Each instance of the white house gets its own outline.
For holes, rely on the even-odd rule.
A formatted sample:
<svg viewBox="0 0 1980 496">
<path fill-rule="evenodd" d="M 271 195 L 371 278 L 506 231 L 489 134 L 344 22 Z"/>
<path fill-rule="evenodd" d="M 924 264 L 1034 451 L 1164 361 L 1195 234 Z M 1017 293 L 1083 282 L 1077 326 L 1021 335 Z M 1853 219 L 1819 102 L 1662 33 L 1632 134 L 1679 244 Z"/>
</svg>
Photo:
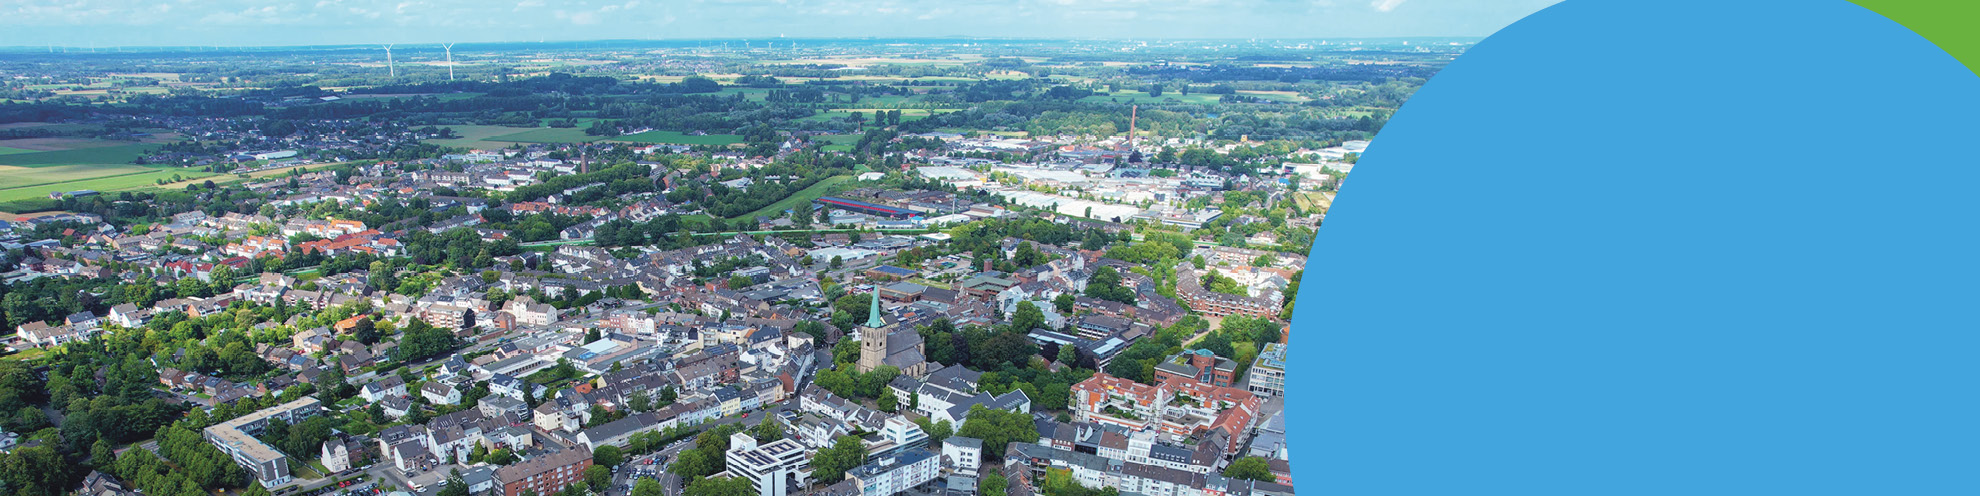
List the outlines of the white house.
<svg viewBox="0 0 1980 496">
<path fill-rule="evenodd" d="M 448 405 L 458 404 L 461 400 L 461 395 L 458 389 L 438 381 L 428 381 L 421 386 L 421 395 L 433 404 Z"/>
</svg>

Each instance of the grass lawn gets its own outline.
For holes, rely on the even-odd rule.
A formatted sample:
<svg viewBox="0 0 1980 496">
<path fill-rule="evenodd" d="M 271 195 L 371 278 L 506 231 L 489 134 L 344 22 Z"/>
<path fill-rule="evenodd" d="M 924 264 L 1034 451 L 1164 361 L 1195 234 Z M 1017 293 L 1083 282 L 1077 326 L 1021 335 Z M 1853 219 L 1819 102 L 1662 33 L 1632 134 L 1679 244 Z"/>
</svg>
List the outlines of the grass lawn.
<svg viewBox="0 0 1980 496">
<path fill-rule="evenodd" d="M 27 153 L 34 153 L 37 151 L 0 146 L 0 155 L 5 155 Z"/>
<path fill-rule="evenodd" d="M 41 348 L 29 348 L 17 352 L 0 359 L 27 361 L 32 361 L 40 358 L 46 354 L 48 350 Z"/>
<path fill-rule="evenodd" d="M 41 167 L 57 165 L 92 164 L 126 164 L 155 149 L 159 145 L 143 144 L 25 153 L 16 153 L 0 155 L 0 165 L 27 167 Z"/>
<path fill-rule="evenodd" d="M 300 467 L 292 467 L 296 469 L 293 475 L 298 478 L 307 479 L 318 479 L 324 476 L 315 469 L 321 465 L 314 463 L 310 463 Z"/>
<path fill-rule="evenodd" d="M 802 205 L 808 204 L 820 197 L 829 195 L 841 190 L 837 186 L 852 180 L 854 176 L 842 175 L 824 179 L 784 199 L 744 215 L 727 219 L 731 221 L 752 220 L 759 216 L 782 216 L 786 210 L 795 209 Z"/>
<path fill-rule="evenodd" d="M 606 138 L 602 136 L 590 136 L 585 134 L 583 128 L 541 128 L 516 133 L 497 136 L 488 139 L 488 141 L 534 143 L 574 143 L 598 141 Z"/>
<path fill-rule="evenodd" d="M 614 140 L 639 143 L 654 143 L 696 145 L 725 145 L 743 142 L 739 135 L 726 134 L 688 135 L 675 131 L 656 130 L 630 135 L 620 136 Z"/>
</svg>

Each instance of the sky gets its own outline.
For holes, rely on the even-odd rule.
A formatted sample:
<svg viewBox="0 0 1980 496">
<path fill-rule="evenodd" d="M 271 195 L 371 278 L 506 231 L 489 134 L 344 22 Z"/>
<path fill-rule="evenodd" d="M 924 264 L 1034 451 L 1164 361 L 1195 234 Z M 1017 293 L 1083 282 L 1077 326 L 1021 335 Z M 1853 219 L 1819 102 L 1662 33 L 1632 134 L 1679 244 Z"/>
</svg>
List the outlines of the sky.
<svg viewBox="0 0 1980 496">
<path fill-rule="evenodd" d="M 0 46 L 276 46 L 345 44 L 600 40 L 605 39 L 701 39 L 891 37 L 968 37 L 1159 39 L 1208 38 L 1277 38 L 1290 39 L 1448 36 L 1483 37 L 1557 0 L 710 0 L 0 0 Z"/>
</svg>

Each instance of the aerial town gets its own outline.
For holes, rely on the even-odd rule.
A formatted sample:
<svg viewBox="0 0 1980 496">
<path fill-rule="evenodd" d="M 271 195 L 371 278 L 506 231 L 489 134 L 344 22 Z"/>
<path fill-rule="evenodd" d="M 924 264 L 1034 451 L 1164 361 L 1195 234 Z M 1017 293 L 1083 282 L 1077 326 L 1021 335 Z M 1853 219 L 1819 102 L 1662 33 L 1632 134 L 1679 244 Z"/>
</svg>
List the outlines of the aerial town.
<svg viewBox="0 0 1980 496">
<path fill-rule="evenodd" d="M 1292 304 L 1308 268 L 1326 269 L 1311 241 L 1336 191 L 1389 112 L 1464 46 L 1363 43 L 1198 44 L 818 42 L 789 53 L 672 45 L 561 49 L 449 46 L 444 63 L 401 46 L 395 60 L 364 47 L 239 54 L 163 51 L 142 58 L 66 53 L 0 57 L 0 290 L 0 313 L 12 329 L 0 369 L 0 485 L 8 495 L 171 496 L 916 496 L 1017 495 L 1290 496 L 1285 395 Z"/>
</svg>

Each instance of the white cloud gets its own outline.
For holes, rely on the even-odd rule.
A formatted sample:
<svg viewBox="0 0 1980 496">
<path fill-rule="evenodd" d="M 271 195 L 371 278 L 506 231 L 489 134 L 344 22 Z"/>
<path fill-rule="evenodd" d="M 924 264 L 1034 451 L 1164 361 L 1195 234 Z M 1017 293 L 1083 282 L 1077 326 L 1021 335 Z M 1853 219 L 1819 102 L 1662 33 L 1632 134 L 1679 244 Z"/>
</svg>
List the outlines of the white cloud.
<svg viewBox="0 0 1980 496">
<path fill-rule="evenodd" d="M 1373 0 L 1371 3 L 1371 7 L 1380 12 L 1389 12 L 1404 3 L 1407 0 Z"/>
</svg>

